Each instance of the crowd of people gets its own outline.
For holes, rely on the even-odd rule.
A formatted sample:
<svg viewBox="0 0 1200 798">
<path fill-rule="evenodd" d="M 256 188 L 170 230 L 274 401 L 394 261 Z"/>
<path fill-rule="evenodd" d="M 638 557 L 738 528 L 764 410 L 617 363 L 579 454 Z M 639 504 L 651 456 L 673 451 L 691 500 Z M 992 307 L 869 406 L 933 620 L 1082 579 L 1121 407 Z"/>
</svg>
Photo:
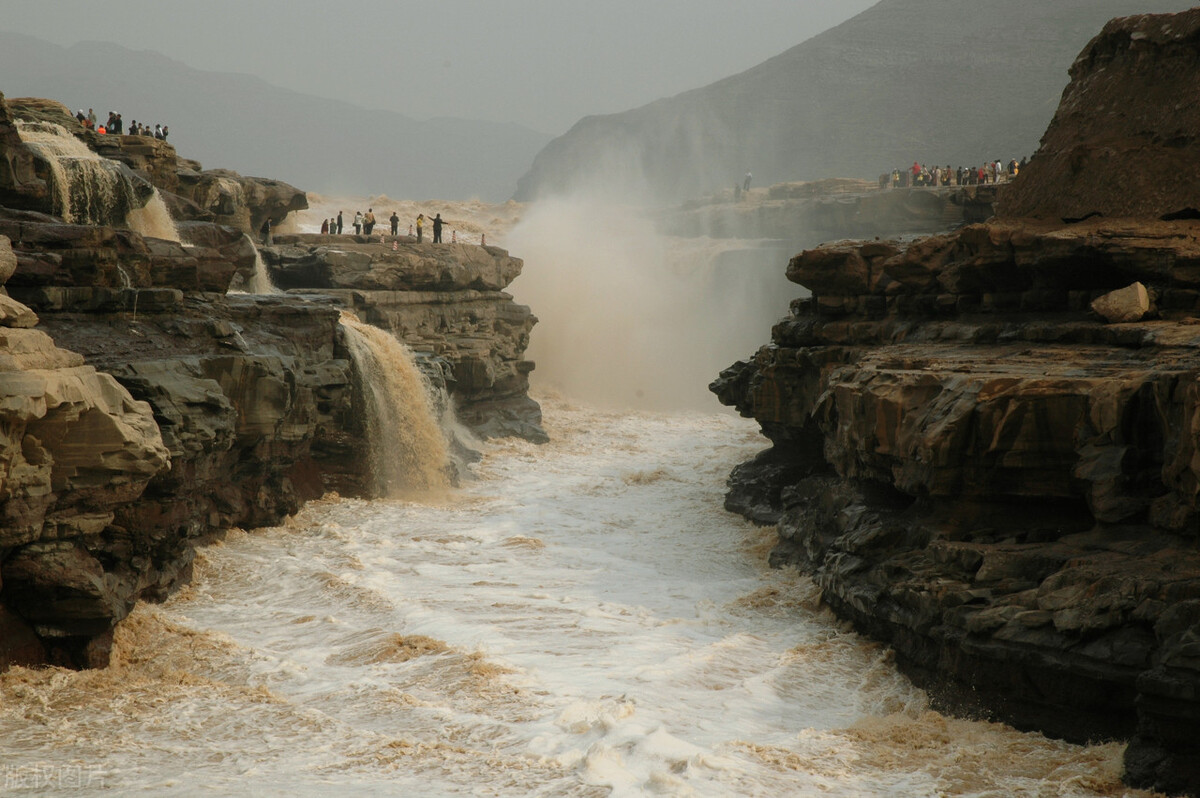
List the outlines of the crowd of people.
<svg viewBox="0 0 1200 798">
<path fill-rule="evenodd" d="M 422 213 L 417 215 L 414 225 L 410 225 L 408 236 L 413 236 L 415 226 L 415 236 L 418 242 L 424 241 L 424 228 L 427 223 L 432 227 L 433 243 L 443 243 L 442 236 L 444 222 L 439 212 L 430 220 Z M 365 214 L 357 210 L 352 221 L 355 235 L 371 235 L 377 222 L 372 207 Z M 323 219 L 320 231 L 322 235 L 343 235 L 344 223 L 343 212 L 339 211 L 336 217 Z M 389 218 L 391 236 L 398 236 L 400 218 L 394 210 Z"/>
<path fill-rule="evenodd" d="M 915 161 L 911 167 L 904 169 L 893 169 L 890 174 L 886 173 L 880 175 L 880 187 L 902 188 L 911 186 L 916 187 L 955 186 L 976 185 L 1002 182 L 1013 179 L 1027 165 L 1028 159 L 1024 158 L 1019 162 L 1013 158 L 1005 165 L 1000 160 L 990 161 L 978 166 L 958 167 L 954 169 L 948 164 L 944 167 L 937 165 L 931 168 Z"/>
<path fill-rule="evenodd" d="M 98 119 L 93 109 L 89 108 L 86 114 L 81 108 L 76 115 L 76 119 L 87 129 L 92 130 L 102 135 L 109 134 L 121 134 L 147 136 L 166 141 L 170 132 L 168 126 L 157 122 L 153 128 L 133 120 L 126 131 L 121 113 L 109 111 L 107 120 L 103 124 L 98 124 Z"/>
</svg>

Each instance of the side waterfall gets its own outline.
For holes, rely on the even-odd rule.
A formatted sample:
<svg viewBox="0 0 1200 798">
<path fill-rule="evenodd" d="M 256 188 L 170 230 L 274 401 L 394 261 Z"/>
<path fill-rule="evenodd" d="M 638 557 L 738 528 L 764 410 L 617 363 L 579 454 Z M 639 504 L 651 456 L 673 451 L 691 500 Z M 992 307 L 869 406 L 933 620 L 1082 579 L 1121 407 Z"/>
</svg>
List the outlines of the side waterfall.
<svg viewBox="0 0 1200 798">
<path fill-rule="evenodd" d="M 177 228 L 159 191 L 155 188 L 149 201 L 142 207 L 133 209 L 126 215 L 126 221 L 130 229 L 146 237 L 153 237 L 183 243 Z"/>
<path fill-rule="evenodd" d="M 281 292 L 272 282 L 267 268 L 260 251 L 252 236 L 243 233 L 244 238 L 255 251 L 255 265 L 253 274 L 248 277 L 241 270 L 235 275 L 234 280 L 231 284 L 230 293 L 265 294 L 280 294 Z"/>
<path fill-rule="evenodd" d="M 248 293 L 257 294 L 268 294 L 279 293 L 279 289 L 272 283 L 264 261 L 256 245 L 255 246 L 255 255 L 256 255 L 254 276 L 246 287 Z"/>
<path fill-rule="evenodd" d="M 60 125 L 43 122 L 26 122 L 18 120 L 16 125 L 21 141 L 41 155 L 50 166 L 56 209 L 65 222 L 76 224 L 126 226 L 142 235 L 180 242 L 180 236 L 158 191 L 147 183 L 140 191 L 121 164 L 96 154 Z M 148 201 L 142 202 L 148 188 L 151 195 Z"/>
<path fill-rule="evenodd" d="M 446 440 L 440 428 L 423 378 L 413 359 L 412 352 L 387 331 L 362 323 L 351 313 L 343 311 L 341 321 L 347 345 L 361 381 L 361 393 L 366 403 L 364 425 L 370 452 L 369 470 L 375 492 L 383 497 L 396 497 L 407 492 L 439 490 L 450 487 L 450 459 Z"/>
</svg>

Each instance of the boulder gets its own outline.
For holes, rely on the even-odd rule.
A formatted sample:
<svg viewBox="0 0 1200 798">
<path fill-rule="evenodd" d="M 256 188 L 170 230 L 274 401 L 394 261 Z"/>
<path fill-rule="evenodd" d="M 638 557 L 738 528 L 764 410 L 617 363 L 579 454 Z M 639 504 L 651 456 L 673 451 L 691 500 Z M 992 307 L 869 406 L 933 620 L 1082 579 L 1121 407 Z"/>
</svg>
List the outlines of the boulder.
<svg viewBox="0 0 1200 798">
<path fill-rule="evenodd" d="M 1151 302 L 1145 286 L 1138 281 L 1124 288 L 1105 294 L 1092 301 L 1090 308 L 1110 323 L 1122 323 L 1139 321 L 1151 311 Z"/>
</svg>

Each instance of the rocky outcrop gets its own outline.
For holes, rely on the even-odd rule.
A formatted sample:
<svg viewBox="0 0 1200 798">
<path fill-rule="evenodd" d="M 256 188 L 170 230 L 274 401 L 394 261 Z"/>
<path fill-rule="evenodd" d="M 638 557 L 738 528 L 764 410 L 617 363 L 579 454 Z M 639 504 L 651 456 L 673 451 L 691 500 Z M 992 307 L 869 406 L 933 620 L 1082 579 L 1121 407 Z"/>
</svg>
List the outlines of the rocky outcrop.
<svg viewBox="0 0 1200 798">
<path fill-rule="evenodd" d="M 3 96 L 0 92 L 0 206 L 27 208 L 48 213 L 53 212 L 53 196 L 50 184 L 44 175 L 39 175 L 36 167 L 34 153 L 23 145 L 12 116 Z"/>
<path fill-rule="evenodd" d="M 127 165 L 131 170 L 164 193 L 179 194 L 179 182 L 177 158 L 175 148 L 168 142 L 146 135 L 103 135 L 89 134 L 89 147 L 101 156 Z"/>
<path fill-rule="evenodd" d="M 798 562 L 815 574 L 827 602 L 861 629 L 894 645 L 898 663 L 944 705 L 1078 740 L 1139 735 L 1140 725 L 1185 726 L 1200 708 L 1188 695 L 1200 685 L 1200 669 L 1183 655 L 1176 617 L 1200 597 L 1200 561 L 1193 552 L 1200 514 L 1200 327 L 1185 321 L 1200 311 L 1197 222 L 1158 223 L 1150 229 L 1092 224 L 1066 230 L 999 222 L 908 245 L 891 242 L 848 244 L 801 253 L 789 265 L 789 275 L 814 293 L 773 329 L 773 344 L 725 372 L 712 386 L 722 401 L 759 420 L 775 448 L 733 474 L 729 507 L 780 527 L 774 562 Z M 1092 299 L 1136 280 L 1147 281 L 1157 297 L 1157 319 L 1108 325 L 1087 311 Z M 1156 683 L 1171 699 L 1148 692 L 1150 675 L 1163 667 L 1172 675 Z M 1193 757 L 1192 743 L 1174 739 L 1166 756 Z M 1159 702 L 1167 715 L 1150 719 L 1144 707 Z"/>
<path fill-rule="evenodd" d="M 4 603 L 5 655 L 26 663 L 42 656 L 83 665 L 101 658 L 93 641 L 110 633 L 112 625 L 129 611 L 138 595 L 127 580 L 101 565 L 94 545 L 124 507 L 140 498 L 153 477 L 168 465 L 169 458 L 149 405 L 134 399 L 111 375 L 99 372 L 77 353 L 62 349 L 40 328 L 34 311 L 5 296 L 0 324 L 0 388 L 3 437 L 0 476 L 4 499 L 0 512 L 0 595 Z M 0 262 L 6 277 L 21 268 L 5 237 L 0 235 Z"/>
<path fill-rule="evenodd" d="M 230 226 L 256 236 L 268 220 L 272 228 L 283 222 L 288 213 L 308 208 L 307 197 L 304 192 L 284 182 L 267 178 L 245 177 L 233 171 L 221 169 L 202 171 L 183 164 L 177 171 L 178 194 L 205 212 L 211 213 L 216 223 Z"/>
<path fill-rule="evenodd" d="M 10 213 L 0 226 L 17 236 L 2 261 L 10 264 L 2 367 L 10 373 L 0 384 L 8 414 L 0 547 L 0 598 L 8 625 L 26 632 L 4 661 L 46 660 L 76 666 L 104 665 L 112 629 L 140 598 L 159 599 L 188 578 L 194 544 L 231 527 L 271 524 L 323 492 L 363 493 L 362 453 L 366 447 L 354 409 L 351 366 L 339 340 L 338 309 L 329 304 L 282 297 L 224 296 L 246 236 L 227 228 L 191 229 L 200 244 L 186 248 L 124 231 L 46 221 L 35 214 Z M 330 451 L 328 467 L 318 461 Z"/>
<path fill-rule="evenodd" d="M 294 292 L 317 292 L 331 297 L 369 323 L 387 329 L 416 352 L 433 354 L 447 362 L 449 387 L 460 420 L 482 437 L 520 436 L 540 443 L 548 439 L 541 427 L 540 407 L 528 396 L 528 375 L 535 365 L 523 358 L 536 320 L 528 307 L 517 304 L 503 289 L 520 274 L 523 263 L 500 248 L 460 244 L 420 244 L 409 238 L 381 244 L 363 237 L 352 242 L 343 237 L 287 236 L 261 251 L 276 285 Z"/>
<path fill-rule="evenodd" d="M 55 212 L 47 166 L 39 164 L 39 157 L 23 145 L 11 120 L 18 119 L 57 125 L 86 144 L 96 154 L 128 169 L 135 183 L 146 185 L 140 197 L 143 205 L 149 197 L 150 185 L 158 189 L 175 219 L 213 222 L 234 227 L 246 233 L 257 234 L 268 220 L 273 227 L 283 222 L 288 213 L 307 208 L 307 198 L 304 192 L 284 182 L 266 178 L 246 177 L 226 169 L 203 170 L 200 163 L 179 157 L 171 143 L 148 136 L 100 134 L 82 128 L 68 108 L 60 103 L 39 98 L 19 98 L 7 102 L 4 116 L 0 116 L 0 135 L 7 142 L 0 148 L 5 154 L 9 179 L 0 173 L 0 206 L 36 210 L 48 213 Z M 7 190 L 13 191 L 13 198 L 6 202 L 2 193 Z"/>
<path fill-rule="evenodd" d="M 722 401 L 757 419 L 773 447 L 733 472 L 727 507 L 780 529 L 774 563 L 794 562 L 814 574 L 827 604 L 863 631 L 892 645 L 898 662 L 941 706 L 1076 740 L 1127 739 L 1126 780 L 1170 792 L 1200 793 L 1200 659 L 1194 655 L 1200 628 L 1200 323 L 1200 222 L 1176 218 L 1176 198 L 1151 188 L 1121 202 L 1145 215 L 1076 221 L 1006 217 L 917 241 L 842 242 L 803 252 L 789 262 L 788 277 L 813 291 L 773 328 L 771 344 L 722 373 L 711 387 Z M 1151 71 L 1158 52 L 1172 65 L 1182 42 L 1196 42 L 1200 13 L 1132 18 L 1109 25 L 1076 63 L 1073 78 L 1085 87 L 1108 81 L 1114 61 L 1087 56 L 1124 41 L 1136 50 L 1137 69 Z M 1106 120 L 1130 84 L 1115 80 L 1109 95 L 1088 95 L 1089 116 L 1076 101 L 1083 89 L 1073 85 L 1036 161 L 1053 165 L 1070 156 L 1051 142 L 1121 140 Z M 1144 141 L 1160 145 L 1125 153 L 1147 164 L 1176 157 L 1165 145 L 1177 123 L 1169 107 L 1139 119 Z M 1028 170 L 1008 190 L 1029 197 L 1050 197 L 1063 188 L 1051 170 Z M 1111 302 L 1113 291 L 1129 295 L 1129 302 Z"/>
<path fill-rule="evenodd" d="M 36 191 L 21 190 L 0 213 L 0 448 L 0 666 L 51 662 L 80 668 L 106 664 L 114 627 L 139 599 L 159 600 L 189 578 L 194 547 L 229 528 L 271 525 L 321 494 L 371 495 L 365 402 L 340 319 L 344 308 L 403 327 L 425 352 L 421 362 L 439 396 L 453 380 L 478 429 L 539 434 L 537 408 L 524 394 L 529 364 L 521 358 L 534 318 L 500 291 L 521 269 L 504 251 L 464 246 L 370 267 L 375 242 L 328 272 L 327 293 L 250 295 L 228 292 L 255 272 L 258 252 L 242 228 L 192 220 L 177 225 L 183 244 L 100 223 L 70 224 L 45 212 Z M 302 206 L 304 195 L 288 185 L 222 172 L 200 172 L 196 162 L 182 162 L 177 170 L 230 188 L 227 196 L 217 190 L 216 211 L 252 224 Z M 74 133 L 124 163 L 135 155 L 123 138 Z M 174 162 L 173 149 L 153 144 L 138 169 L 161 183 L 163 163 Z M 0 128 L 0 159 L 9 164 L 30 148 Z M 55 104 L 26 101 L 21 112 L 43 117 L 70 113 Z"/>
<path fill-rule="evenodd" d="M 1119 217 L 1200 218 L 1200 203 L 1193 189 L 1200 177 L 1200 110 L 1185 100 L 1177 76 L 1194 73 L 1200 61 L 1194 39 L 1200 26 L 1200 9 L 1176 15 L 1145 15 L 1112 21 L 1085 47 L 1071 67 L 1071 82 L 1033 160 L 1026 169 L 1028 179 L 1018 181 L 1004 199 L 999 212 L 1008 216 L 1061 220 L 1080 219 L 1096 215 Z"/>
</svg>

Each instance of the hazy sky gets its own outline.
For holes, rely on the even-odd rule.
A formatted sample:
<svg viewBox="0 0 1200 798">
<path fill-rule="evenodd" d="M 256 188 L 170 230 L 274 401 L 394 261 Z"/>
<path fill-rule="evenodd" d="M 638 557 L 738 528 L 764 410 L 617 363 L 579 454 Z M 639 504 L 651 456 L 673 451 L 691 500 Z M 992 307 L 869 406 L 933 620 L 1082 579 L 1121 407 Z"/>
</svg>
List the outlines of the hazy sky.
<svg viewBox="0 0 1200 798">
<path fill-rule="evenodd" d="M 247 73 L 292 90 L 342 99 L 367 107 L 396 110 L 418 119 L 452 116 L 518 123 L 546 133 L 560 134 L 585 115 L 622 111 L 726 77 L 753 66 L 870 7 L 878 0 L 449 0 L 438 2 L 385 1 L 239 0 L 0 0 L 0 29 L 26 33 L 64 46 L 83 40 L 110 41 L 132 49 L 153 49 L 198 69 Z"/>
</svg>

